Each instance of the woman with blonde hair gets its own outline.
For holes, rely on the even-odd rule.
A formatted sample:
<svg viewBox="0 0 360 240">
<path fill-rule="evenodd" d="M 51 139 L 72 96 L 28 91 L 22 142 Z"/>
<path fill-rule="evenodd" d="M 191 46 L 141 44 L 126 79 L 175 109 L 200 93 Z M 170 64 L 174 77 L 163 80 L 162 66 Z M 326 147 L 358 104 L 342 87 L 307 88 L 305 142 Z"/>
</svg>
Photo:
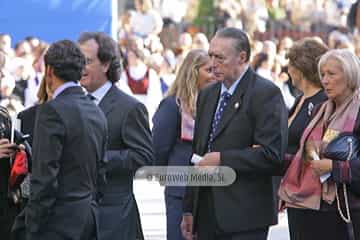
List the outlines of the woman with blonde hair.
<svg viewBox="0 0 360 240">
<path fill-rule="evenodd" d="M 52 98 L 52 93 L 48 87 L 45 80 L 44 76 L 42 80 L 41 80 L 39 88 L 37 93 L 38 103 L 35 105 L 20 112 L 17 117 L 21 122 L 21 131 L 26 134 L 27 134 L 31 135 L 28 141 L 31 145 L 32 144 L 33 134 L 33 130 L 35 123 L 36 112 L 37 112 L 39 105 L 51 100 Z"/>
<path fill-rule="evenodd" d="M 158 109 L 153 118 L 153 137 L 155 156 L 155 163 L 159 166 L 187 166 L 192 153 L 192 144 L 194 128 L 194 121 L 198 91 L 214 81 L 209 55 L 203 50 L 197 49 L 189 52 L 179 69 L 178 73 L 174 82 L 171 86 L 165 97 L 160 104 Z M 182 202 L 185 190 L 185 187 L 165 187 L 165 193 L 167 224 L 167 240 L 179 240 L 183 239 L 180 228 L 182 216 Z"/>
</svg>

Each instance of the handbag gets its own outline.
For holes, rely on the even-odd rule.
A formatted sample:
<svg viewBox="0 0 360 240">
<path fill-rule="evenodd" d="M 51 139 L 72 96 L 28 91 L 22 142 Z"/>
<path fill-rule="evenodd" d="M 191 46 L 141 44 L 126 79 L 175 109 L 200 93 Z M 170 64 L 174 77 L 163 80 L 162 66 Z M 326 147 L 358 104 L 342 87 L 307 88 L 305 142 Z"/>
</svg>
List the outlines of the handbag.
<svg viewBox="0 0 360 240">
<path fill-rule="evenodd" d="M 348 132 L 343 132 L 336 137 L 328 144 L 323 153 L 323 156 L 327 158 L 339 161 L 353 161 L 360 160 L 360 142 L 358 138 L 352 133 Z M 347 186 L 351 192 L 360 197 L 360 181 L 354 181 L 347 185 Z"/>
<path fill-rule="evenodd" d="M 352 133 L 348 132 L 343 132 L 333 139 L 326 147 L 324 151 L 323 156 L 327 158 L 332 159 L 339 161 L 355 161 L 359 159 L 360 147 L 360 142 L 358 138 Z M 360 195 L 360 181 L 354 181 L 349 184 L 342 183 L 346 212 L 347 217 L 343 212 L 340 205 L 340 200 L 338 194 L 338 188 L 336 183 L 336 193 L 337 207 L 340 215 L 344 222 L 346 223 L 347 227 L 348 236 L 350 240 L 355 240 L 353 226 L 350 214 L 350 209 L 349 207 L 347 189 L 356 195 Z"/>
</svg>

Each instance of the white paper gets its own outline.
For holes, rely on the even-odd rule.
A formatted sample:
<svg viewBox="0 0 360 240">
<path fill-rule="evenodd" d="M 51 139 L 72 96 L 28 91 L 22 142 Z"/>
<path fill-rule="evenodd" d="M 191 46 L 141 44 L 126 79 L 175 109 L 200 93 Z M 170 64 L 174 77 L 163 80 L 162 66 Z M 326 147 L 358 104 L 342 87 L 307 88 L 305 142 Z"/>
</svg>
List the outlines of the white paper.
<svg viewBox="0 0 360 240">
<path fill-rule="evenodd" d="M 196 155 L 198 154 L 193 154 L 191 159 L 191 163 L 196 164 L 197 164 L 202 160 L 202 156 Z"/>
<path fill-rule="evenodd" d="M 14 143 L 15 131 L 15 126 L 16 118 L 14 117 L 10 120 L 12 120 L 11 126 L 11 130 L 10 141 L 12 143 Z M 13 162 L 13 161 L 12 157 L 9 158 L 10 162 L 10 166 L 12 166 Z"/>
<path fill-rule="evenodd" d="M 320 182 L 323 183 L 331 176 L 331 173 L 327 173 L 320 176 Z M 320 160 L 320 159 L 318 155 L 315 151 L 311 151 L 311 155 L 314 161 L 315 160 Z"/>
<path fill-rule="evenodd" d="M 13 143 L 14 143 L 14 138 L 15 130 L 16 118 L 14 118 L 12 119 L 11 128 L 11 134 L 10 139 L 11 137 L 10 142 Z"/>
</svg>

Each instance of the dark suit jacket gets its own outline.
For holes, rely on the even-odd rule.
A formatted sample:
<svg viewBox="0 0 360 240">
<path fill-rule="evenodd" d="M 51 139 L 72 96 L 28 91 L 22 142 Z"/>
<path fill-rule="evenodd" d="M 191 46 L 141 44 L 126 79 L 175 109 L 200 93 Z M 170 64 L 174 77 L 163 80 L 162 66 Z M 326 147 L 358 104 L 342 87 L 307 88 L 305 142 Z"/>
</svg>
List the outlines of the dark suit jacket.
<svg viewBox="0 0 360 240">
<path fill-rule="evenodd" d="M 10 158 L 0 158 L 0 233 L 1 238 L 10 239 L 10 234 L 12 225 L 17 214 L 19 213 L 20 207 L 15 205 L 9 198 L 9 184 L 8 184 L 10 173 Z"/>
<path fill-rule="evenodd" d="M 133 192 L 133 179 L 135 171 L 142 166 L 152 165 L 154 157 L 153 155 L 152 142 L 147 113 L 144 105 L 120 90 L 116 86 L 112 86 L 101 101 L 99 105 L 105 114 L 107 119 L 109 133 L 108 148 L 106 152 L 107 160 L 107 184 L 102 190 L 104 195 L 100 205 L 100 240 L 131 240 L 136 239 L 136 234 L 140 227 L 141 229 L 139 216 Z"/>
<path fill-rule="evenodd" d="M 153 118 L 153 130 L 152 128 L 155 154 L 155 164 L 158 166 L 185 166 L 189 165 L 189 160 L 192 154 L 192 141 L 185 141 L 180 139 L 181 131 L 181 114 L 175 96 L 171 96 L 162 100 Z M 185 189 L 184 187 L 171 187 L 167 186 L 165 189 L 165 194 L 183 198 Z"/>
<path fill-rule="evenodd" d="M 18 114 L 17 118 L 21 120 L 21 132 L 25 134 L 29 134 L 30 136 L 31 137 L 27 140 L 30 145 L 32 145 L 33 139 L 34 128 L 36 115 L 39 105 L 35 105 L 31 107 L 24 110 Z"/>
<path fill-rule="evenodd" d="M 80 87 L 71 87 L 66 89 L 52 101 L 40 105 L 35 123 L 33 143 L 33 155 L 30 198 L 25 211 L 25 225 L 31 239 L 51 239 L 60 236 L 64 239 L 81 239 L 86 223 L 96 216 L 96 206 L 95 197 L 97 184 L 98 166 L 105 156 L 107 133 L 106 119 L 100 109 L 93 104 L 85 95 Z"/>
<path fill-rule="evenodd" d="M 220 229 L 226 232 L 234 232 L 265 227 L 277 222 L 276 210 L 272 182 L 272 175 L 280 170 L 287 142 L 287 111 L 279 88 L 269 81 L 255 74 L 252 69 L 248 69 L 236 89 L 224 111 L 216 131 L 212 146 L 213 152 L 220 152 L 221 158 L 221 165 L 233 168 L 236 172 L 237 176 L 235 181 L 232 185 L 224 187 L 212 187 L 214 208 L 208 211 L 214 211 Z M 198 99 L 193 149 L 195 153 L 202 155 L 206 154 L 209 135 L 213 118 L 218 102 L 221 86 L 221 82 L 208 87 L 200 92 Z M 196 216 L 198 205 L 202 203 L 197 201 L 200 188 L 188 188 L 184 203 L 184 211 L 194 213 L 195 225 L 199 224 Z"/>
</svg>

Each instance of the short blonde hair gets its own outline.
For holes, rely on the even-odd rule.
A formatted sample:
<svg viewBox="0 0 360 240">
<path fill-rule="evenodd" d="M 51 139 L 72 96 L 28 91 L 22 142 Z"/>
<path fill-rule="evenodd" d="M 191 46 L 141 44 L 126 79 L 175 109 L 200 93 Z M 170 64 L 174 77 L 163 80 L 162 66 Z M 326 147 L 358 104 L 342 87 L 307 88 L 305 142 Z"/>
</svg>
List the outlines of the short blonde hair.
<svg viewBox="0 0 360 240">
<path fill-rule="evenodd" d="M 196 112 L 196 103 L 198 92 L 198 84 L 199 68 L 205 64 L 210 61 L 210 58 L 205 50 L 199 49 L 194 49 L 189 52 L 185 58 L 178 71 L 176 78 L 174 82 L 171 86 L 166 95 L 169 96 L 175 96 L 186 106 L 182 106 L 187 110 L 194 116 Z"/>
<path fill-rule="evenodd" d="M 360 88 L 360 61 L 359 59 L 354 53 L 347 49 L 333 49 L 331 50 L 330 50 L 321 57 L 319 61 L 318 68 L 318 72 L 321 79 L 321 69 L 324 64 L 329 60 L 331 59 L 335 60 L 339 63 L 342 70 L 345 76 L 345 80 L 349 89 L 353 92 Z"/>
</svg>

